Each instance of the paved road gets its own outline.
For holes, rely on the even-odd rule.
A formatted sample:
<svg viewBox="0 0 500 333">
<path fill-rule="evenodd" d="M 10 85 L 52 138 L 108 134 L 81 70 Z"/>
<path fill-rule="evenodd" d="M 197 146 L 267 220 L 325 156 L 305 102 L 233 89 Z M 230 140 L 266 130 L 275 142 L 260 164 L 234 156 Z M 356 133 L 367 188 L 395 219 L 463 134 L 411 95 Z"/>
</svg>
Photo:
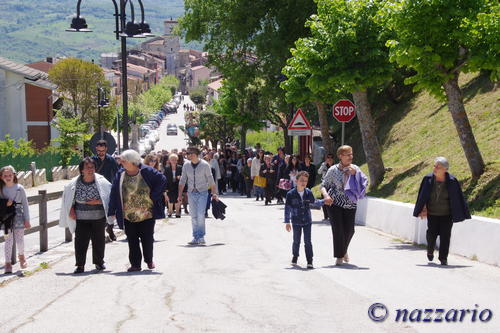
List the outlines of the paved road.
<svg viewBox="0 0 500 333">
<path fill-rule="evenodd" d="M 107 271 L 97 274 L 93 271 L 79 276 L 71 275 L 75 259 L 68 255 L 47 269 L 11 282 L 0 288 L 0 298 L 4 304 L 0 318 L 0 332 L 91 332 L 197 332 L 202 331 L 225 332 L 486 332 L 500 332 L 498 293 L 500 289 L 500 268 L 483 264 L 460 257 L 450 255 L 448 268 L 426 264 L 425 251 L 368 228 L 357 227 L 350 251 L 351 265 L 337 267 L 333 265 L 330 226 L 319 222 L 322 212 L 314 210 L 313 241 L 315 256 L 315 270 L 306 270 L 303 255 L 299 259 L 300 267 L 290 267 L 292 234 L 286 232 L 282 223 L 283 206 L 266 206 L 251 199 L 229 196 L 221 198 L 228 205 L 228 218 L 224 221 L 209 219 L 207 225 L 207 247 L 190 247 L 185 244 L 191 239 L 189 217 L 157 222 L 155 238 L 155 259 L 158 269 L 132 274 L 126 273 L 128 248 L 124 240 L 108 244 L 106 250 Z M 471 322 L 469 317 L 461 323 L 395 323 L 395 308 L 417 309 L 438 308 L 475 309 L 475 303 L 481 311 L 488 307 L 495 315 L 488 323 Z M 389 317 L 384 323 L 374 323 L 368 318 L 367 310 L 376 301 L 389 307 Z M 66 244 L 53 251 L 70 253 L 72 244 Z"/>
<path fill-rule="evenodd" d="M 187 136 L 184 132 L 179 129 L 179 126 L 185 126 L 185 122 L 184 117 L 185 112 L 183 106 L 185 103 L 189 106 L 194 106 L 194 104 L 191 100 L 188 95 L 184 95 L 184 100 L 179 107 L 177 114 L 171 114 L 166 116 L 159 128 L 160 140 L 156 143 L 155 148 L 155 152 L 164 149 L 170 151 L 175 148 L 180 149 L 187 147 Z M 176 124 L 178 128 L 178 133 L 176 136 L 172 135 L 167 136 L 166 131 L 166 126 L 171 123 Z"/>
</svg>

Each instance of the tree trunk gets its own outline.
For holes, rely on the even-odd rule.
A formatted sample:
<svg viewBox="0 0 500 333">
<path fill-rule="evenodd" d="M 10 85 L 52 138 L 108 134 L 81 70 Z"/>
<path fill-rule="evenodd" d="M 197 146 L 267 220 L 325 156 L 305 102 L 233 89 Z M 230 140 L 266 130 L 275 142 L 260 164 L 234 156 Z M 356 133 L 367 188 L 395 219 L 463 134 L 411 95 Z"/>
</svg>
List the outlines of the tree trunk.
<svg viewBox="0 0 500 333">
<path fill-rule="evenodd" d="M 376 135 L 375 124 L 371 115 L 371 108 L 366 90 L 362 91 L 357 91 L 352 93 L 356 107 L 358 122 L 359 122 L 363 146 L 369 171 L 370 181 L 370 188 L 376 188 L 382 181 L 384 176 L 385 170 L 384 164 L 381 156 L 381 152 L 377 137 Z"/>
<path fill-rule="evenodd" d="M 458 84 L 458 74 L 455 74 L 454 77 L 443 84 L 448 101 L 448 107 L 454 123 L 471 172 L 474 179 L 478 179 L 483 174 L 485 166 L 484 162 L 477 144 L 469 121 L 466 112 L 463 102 L 462 92 Z"/>
<path fill-rule="evenodd" d="M 291 154 L 292 147 L 292 143 L 294 143 L 290 140 L 290 136 L 288 134 L 288 130 L 286 126 L 284 126 L 283 129 L 285 147 L 285 151 L 287 154 Z M 275 153 L 277 152 L 273 152 L 271 153 Z"/>
<path fill-rule="evenodd" d="M 244 125 L 241 126 L 240 137 L 240 151 L 241 151 L 245 150 L 246 146 L 246 141 L 247 127 Z"/>
<path fill-rule="evenodd" d="M 325 104 L 321 102 L 315 102 L 315 106 L 316 105 L 319 118 L 321 134 L 322 136 L 323 145 L 325 149 L 327 154 L 330 153 L 334 153 L 333 149 L 333 141 L 330 136 L 329 129 L 328 119 L 328 115 L 325 109 Z"/>
</svg>

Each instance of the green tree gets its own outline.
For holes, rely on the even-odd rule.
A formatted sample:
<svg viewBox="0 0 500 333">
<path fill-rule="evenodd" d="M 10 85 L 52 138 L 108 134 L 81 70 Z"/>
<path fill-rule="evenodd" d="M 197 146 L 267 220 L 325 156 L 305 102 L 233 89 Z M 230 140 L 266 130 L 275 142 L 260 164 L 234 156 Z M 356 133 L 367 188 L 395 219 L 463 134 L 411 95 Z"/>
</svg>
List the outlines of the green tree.
<svg viewBox="0 0 500 333">
<path fill-rule="evenodd" d="M 264 125 L 262 119 L 264 118 L 263 113 L 265 109 L 262 107 L 259 92 L 263 89 L 258 85 L 264 83 L 261 79 L 251 85 L 242 84 L 239 88 L 234 81 L 225 81 L 219 92 L 219 100 L 214 103 L 214 109 L 217 113 L 223 115 L 226 120 L 233 126 L 240 126 L 240 139 L 241 147 L 245 149 L 246 143 L 246 134 L 248 130 L 260 130 Z"/>
<path fill-rule="evenodd" d="M 55 119 L 51 124 L 53 126 L 59 131 L 59 137 L 53 140 L 56 144 L 60 145 L 55 149 L 62 154 L 62 160 L 61 162 L 63 166 L 67 166 L 78 149 L 83 146 L 85 135 L 87 128 L 86 124 L 79 121 L 79 119 L 71 117 L 64 117 L 61 111 L 57 111 Z"/>
<path fill-rule="evenodd" d="M 317 0 L 318 10 L 316 15 L 312 15 L 307 24 L 311 30 L 311 37 L 298 40 L 294 52 L 295 60 L 291 60 L 289 64 L 299 74 L 306 73 L 302 80 L 306 80 L 305 84 L 314 95 L 312 97 L 330 100 L 332 94 L 328 92 L 332 90 L 338 93 L 346 92 L 351 93 L 357 108 L 357 118 L 360 126 L 362 141 L 370 176 L 370 187 L 375 187 L 382 181 L 385 171 L 380 148 L 376 134 L 375 124 L 371 114 L 371 106 L 369 102 L 367 90 L 371 87 L 376 87 L 391 79 L 394 68 L 389 62 L 388 49 L 385 45 L 387 38 L 387 30 L 379 19 L 379 11 L 383 0 L 353 0 L 349 1 L 341 0 Z"/>
<path fill-rule="evenodd" d="M 189 90 L 189 95 L 191 99 L 196 105 L 200 105 L 206 103 L 207 87 L 203 86 L 198 86 Z"/>
<path fill-rule="evenodd" d="M 211 110 L 205 111 L 200 111 L 200 138 L 208 141 L 212 143 L 212 147 L 216 147 L 217 142 L 221 142 L 224 146 L 225 143 L 233 141 L 234 137 L 234 126 L 228 123 L 227 119 L 223 116 Z"/>
<path fill-rule="evenodd" d="M 243 91 L 249 86 L 255 85 L 257 79 L 263 80 L 264 84 L 258 84 L 260 105 L 266 105 L 261 120 L 268 120 L 284 129 L 284 135 L 287 140 L 286 125 L 290 119 L 290 106 L 285 101 L 284 92 L 279 86 L 282 67 L 286 64 L 286 60 L 290 55 L 289 50 L 298 38 L 306 36 L 309 30 L 303 25 L 307 19 L 315 10 L 314 0 L 279 0 L 275 1 L 259 0 L 243 0 L 239 1 L 227 0 L 185 0 L 186 13 L 180 21 L 183 32 L 187 41 L 197 40 L 205 42 L 205 50 L 209 52 L 209 62 L 217 67 L 227 81 L 236 81 L 240 93 L 244 97 Z"/>
<path fill-rule="evenodd" d="M 89 122 L 95 130 L 97 126 L 96 118 L 97 120 L 97 91 L 98 87 L 108 87 L 109 83 L 105 79 L 103 70 L 97 65 L 80 59 L 72 58 L 67 58 L 56 63 L 49 71 L 49 80 L 59 86 L 58 89 L 66 100 L 70 101 L 73 107 L 72 117 L 78 118 L 80 122 Z"/>
<path fill-rule="evenodd" d="M 477 144 L 464 106 L 462 93 L 458 83 L 459 73 L 486 69 L 493 70 L 494 77 L 500 67 L 499 46 L 500 27 L 498 20 L 500 16 L 500 6 L 497 1 L 479 0 L 458 1 L 454 0 L 437 0 L 419 1 L 401 0 L 390 5 L 387 9 L 390 26 L 396 34 L 395 38 L 387 42 L 391 49 L 391 60 L 402 66 L 407 66 L 415 70 L 416 74 L 406 80 L 405 83 L 415 83 L 415 89 L 425 89 L 439 98 L 447 100 L 448 106 L 473 177 L 478 179 L 484 171 L 485 164 Z"/>
<path fill-rule="evenodd" d="M 0 140 L 0 156 L 10 155 L 15 156 L 19 155 L 24 156 L 34 155 L 36 152 L 35 148 L 33 148 L 33 143 L 31 140 L 27 142 L 24 138 L 20 138 L 16 140 L 11 138 L 10 134 L 6 134 L 4 140 Z"/>
</svg>

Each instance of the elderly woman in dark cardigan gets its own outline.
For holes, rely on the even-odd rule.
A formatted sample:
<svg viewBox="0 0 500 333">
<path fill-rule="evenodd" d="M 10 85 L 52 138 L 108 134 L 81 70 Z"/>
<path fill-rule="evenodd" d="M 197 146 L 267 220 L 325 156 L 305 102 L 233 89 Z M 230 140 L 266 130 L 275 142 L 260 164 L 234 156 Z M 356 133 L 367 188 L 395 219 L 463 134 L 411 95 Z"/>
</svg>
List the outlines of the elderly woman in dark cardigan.
<svg viewBox="0 0 500 333">
<path fill-rule="evenodd" d="M 436 157 L 434 165 L 433 172 L 425 176 L 421 183 L 416 204 L 413 213 L 414 217 L 427 218 L 428 227 L 426 235 L 427 243 L 427 256 L 429 261 L 434 260 L 434 251 L 436 240 L 438 235 L 440 236 L 439 259 L 442 265 L 447 265 L 447 260 L 453 223 L 462 221 L 471 218 L 468 207 L 459 183 L 455 177 L 447 172 L 449 167 L 448 161 L 443 157 Z"/>
<path fill-rule="evenodd" d="M 166 190 L 166 177 L 158 171 L 141 163 L 140 155 L 135 150 L 126 150 L 120 156 L 123 168 L 118 171 L 111 188 L 108 216 L 115 216 L 120 229 L 125 229 L 129 247 L 129 258 L 131 265 L 128 272 L 136 272 L 141 270 L 142 254 L 149 269 L 154 269 L 155 265 L 153 261 L 153 248 L 155 219 L 161 219 L 165 217 L 165 204 L 163 194 Z"/>
</svg>

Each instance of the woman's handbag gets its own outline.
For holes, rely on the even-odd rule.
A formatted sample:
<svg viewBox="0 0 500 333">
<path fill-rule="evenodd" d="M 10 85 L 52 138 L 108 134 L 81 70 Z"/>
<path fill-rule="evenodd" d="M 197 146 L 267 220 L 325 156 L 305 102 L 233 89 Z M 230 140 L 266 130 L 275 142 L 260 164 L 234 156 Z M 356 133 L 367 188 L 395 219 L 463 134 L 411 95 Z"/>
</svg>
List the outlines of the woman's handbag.
<svg viewBox="0 0 500 333">
<path fill-rule="evenodd" d="M 265 187 L 266 187 L 266 179 L 265 177 L 257 176 L 254 179 L 254 186 Z"/>
<path fill-rule="evenodd" d="M 292 186 L 291 180 L 282 178 L 282 179 L 279 180 L 278 188 L 284 190 L 290 190 Z"/>
</svg>

